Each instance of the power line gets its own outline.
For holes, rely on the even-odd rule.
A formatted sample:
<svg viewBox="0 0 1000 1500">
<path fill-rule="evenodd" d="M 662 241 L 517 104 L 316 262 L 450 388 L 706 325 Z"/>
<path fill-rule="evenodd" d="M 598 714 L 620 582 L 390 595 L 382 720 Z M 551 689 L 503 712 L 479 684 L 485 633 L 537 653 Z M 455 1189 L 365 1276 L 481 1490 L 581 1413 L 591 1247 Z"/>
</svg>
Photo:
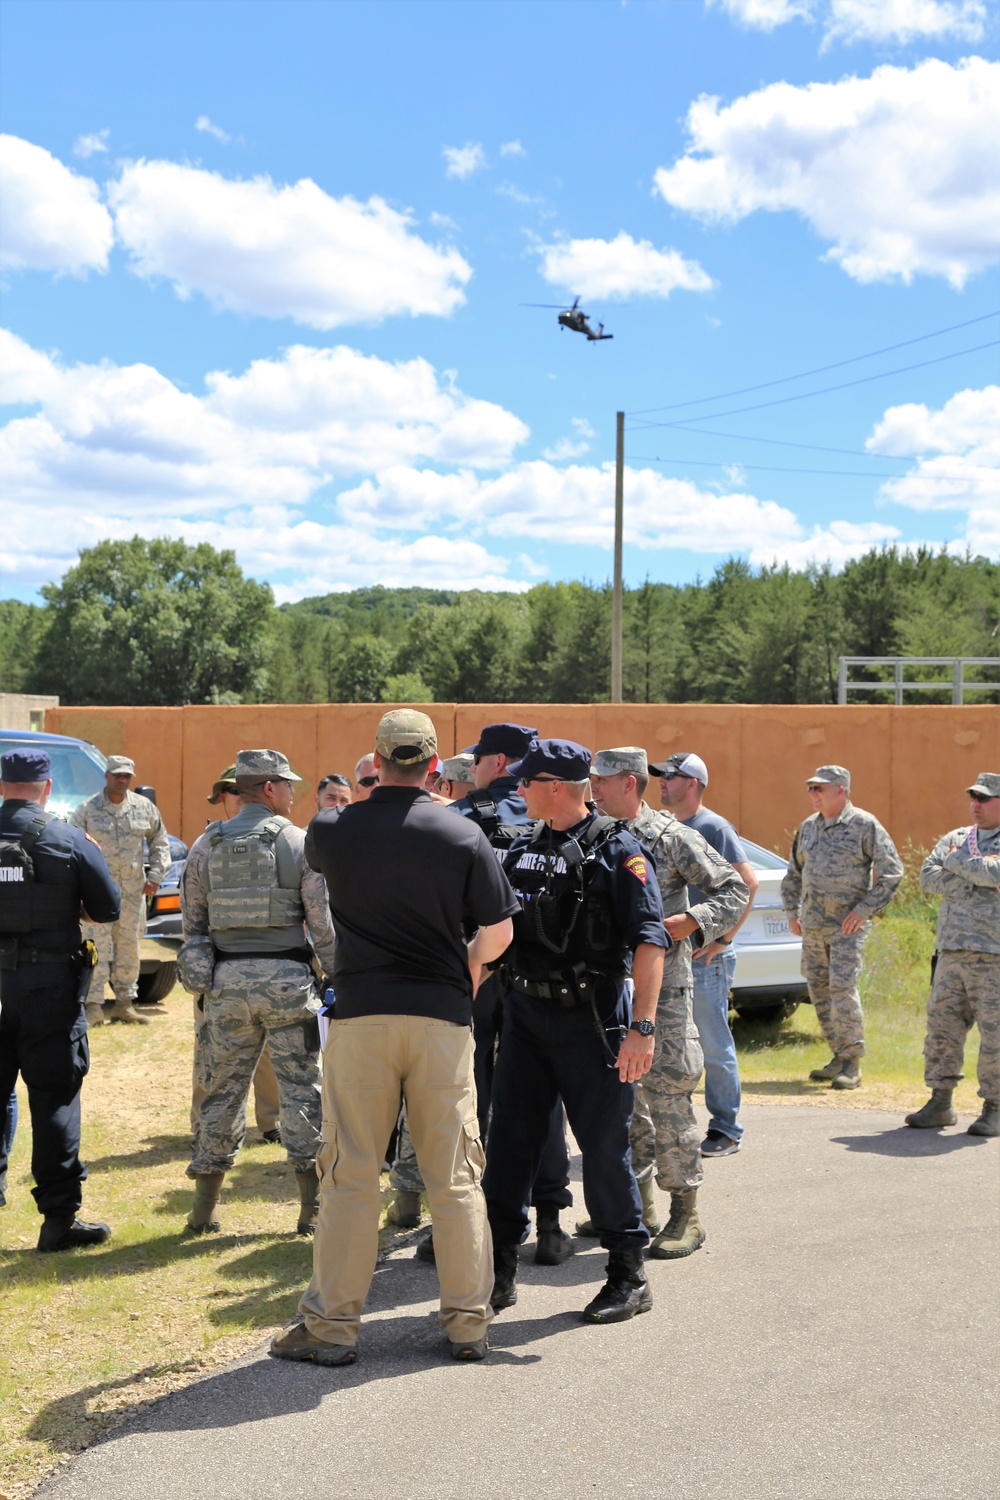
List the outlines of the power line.
<svg viewBox="0 0 1000 1500">
<path fill-rule="evenodd" d="M 931 359 L 823 388 L 740 408 L 706 414 L 704 418 L 694 415 L 684 421 L 712 420 L 773 407 L 824 394 L 828 394 L 933 365 L 1000 345 L 1000 340 L 993 340 L 978 346 L 973 346 Z M 675 429 L 682 424 L 669 422 L 639 422 L 631 431 L 642 431 L 658 428 Z"/>
<path fill-rule="evenodd" d="M 1000 315 L 1000 309 L 969 320 L 883 348 L 792 375 L 715 395 L 627 413 L 630 416 L 639 416 L 655 412 L 675 410 L 697 404 L 703 404 L 726 399 L 768 388 L 795 380 L 809 377 L 890 352 L 970 326 Z"/>
<path fill-rule="evenodd" d="M 694 435 L 720 437 L 735 441 L 780 446 L 804 450 L 838 454 L 846 456 L 868 458 L 874 461 L 899 463 L 917 461 L 926 457 L 926 453 L 902 454 L 880 454 L 865 450 L 854 450 L 824 445 L 819 445 L 719 431 L 712 429 L 698 429 L 678 424 L 671 424 L 671 430 Z M 649 429 L 637 428 L 631 430 L 640 431 Z"/>
<path fill-rule="evenodd" d="M 746 464 L 735 461 L 711 461 L 682 458 L 669 458 L 629 455 L 629 462 L 649 462 L 717 468 L 736 467 L 749 472 L 772 472 L 806 475 L 821 475 L 843 477 L 862 477 L 868 480 L 888 481 L 913 477 L 922 480 L 964 482 L 970 478 L 970 474 L 956 475 L 926 474 L 905 475 L 895 474 L 879 474 L 866 471 L 855 471 Z M 999 473 L 995 470 L 989 469 L 985 472 Z"/>
</svg>

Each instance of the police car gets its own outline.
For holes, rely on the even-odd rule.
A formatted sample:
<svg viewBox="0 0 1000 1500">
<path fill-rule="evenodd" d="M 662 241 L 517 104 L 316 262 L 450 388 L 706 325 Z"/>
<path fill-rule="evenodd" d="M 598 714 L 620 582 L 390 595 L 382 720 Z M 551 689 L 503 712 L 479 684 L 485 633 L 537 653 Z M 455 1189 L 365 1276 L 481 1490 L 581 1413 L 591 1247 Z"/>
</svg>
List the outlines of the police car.
<svg viewBox="0 0 1000 1500">
<path fill-rule="evenodd" d="M 49 755 L 52 771 L 52 792 L 45 809 L 65 820 L 83 802 L 105 788 L 106 756 L 88 740 L 34 731 L 0 729 L 0 755 L 19 746 L 42 749 Z M 172 863 L 152 903 L 147 918 L 146 939 L 180 939 L 179 877 L 188 848 L 180 839 L 168 834 Z M 138 1004 L 152 1004 L 166 997 L 176 982 L 176 965 L 173 948 L 160 941 L 143 941 L 137 999 Z"/>
<path fill-rule="evenodd" d="M 787 868 L 786 859 L 742 837 L 747 859 L 757 876 L 759 885 L 750 915 L 734 937 L 733 947 L 737 959 L 730 1003 L 740 1017 L 760 1021 L 777 1021 L 791 1015 L 800 1003 L 809 999 L 807 985 L 801 974 L 801 939 L 791 933 L 780 892 L 781 882 Z"/>
</svg>

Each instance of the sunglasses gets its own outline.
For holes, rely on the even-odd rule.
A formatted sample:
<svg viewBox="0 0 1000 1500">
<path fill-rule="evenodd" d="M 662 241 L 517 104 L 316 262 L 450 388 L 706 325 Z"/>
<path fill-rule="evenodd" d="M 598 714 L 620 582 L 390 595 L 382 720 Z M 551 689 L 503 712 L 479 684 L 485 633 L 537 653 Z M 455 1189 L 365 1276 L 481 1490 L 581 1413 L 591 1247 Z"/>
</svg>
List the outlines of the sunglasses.
<svg viewBox="0 0 1000 1500">
<path fill-rule="evenodd" d="M 357 785 L 368 789 L 378 784 L 380 778 L 376 775 L 367 775 L 358 778 Z"/>
<path fill-rule="evenodd" d="M 554 783 L 562 779 L 546 776 L 530 776 L 518 778 L 520 786 L 529 786 L 535 783 Z"/>
<path fill-rule="evenodd" d="M 970 791 L 968 795 L 974 802 L 982 804 L 996 799 L 991 795 L 985 794 L 975 791 Z"/>
<path fill-rule="evenodd" d="M 821 792 L 828 783 L 820 783 L 822 784 L 807 785 L 807 791 L 811 793 L 814 792 Z"/>
<path fill-rule="evenodd" d="M 659 779 L 669 781 L 675 779 L 697 779 L 685 773 L 676 771 L 667 771 Z"/>
</svg>

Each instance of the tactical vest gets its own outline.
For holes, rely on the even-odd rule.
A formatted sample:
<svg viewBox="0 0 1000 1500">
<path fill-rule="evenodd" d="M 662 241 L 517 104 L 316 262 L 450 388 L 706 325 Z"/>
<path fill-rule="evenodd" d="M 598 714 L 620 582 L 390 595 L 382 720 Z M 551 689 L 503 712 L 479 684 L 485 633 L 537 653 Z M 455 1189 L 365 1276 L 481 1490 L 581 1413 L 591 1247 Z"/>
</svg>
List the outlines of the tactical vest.
<svg viewBox="0 0 1000 1500">
<path fill-rule="evenodd" d="M 299 887 L 285 888 L 280 885 L 275 845 L 282 830 L 292 825 L 288 819 L 275 815 L 245 832 L 233 832 L 229 823 L 215 822 L 206 832 L 211 846 L 204 874 L 207 895 L 210 927 L 213 932 L 240 929 L 291 929 L 291 937 L 303 942 L 301 927 L 305 914 Z"/>
<path fill-rule="evenodd" d="M 472 817 L 479 825 L 493 848 L 501 855 L 506 854 L 514 840 L 524 834 L 526 824 L 505 824 L 500 822 L 498 802 L 488 789 L 476 790 L 468 793 L 468 798 L 472 808 Z"/>
<path fill-rule="evenodd" d="M 39 809 L 28 828 L 19 836 L 9 833 L 0 834 L 0 933 L 10 935 L 78 927 L 80 914 L 80 895 L 74 882 L 63 885 L 42 884 L 37 879 L 31 851 L 53 816 Z"/>
<path fill-rule="evenodd" d="M 622 939 L 607 901 L 592 890 L 601 850 L 622 826 L 619 821 L 600 815 L 589 824 L 579 839 L 571 838 L 552 844 L 547 826 L 540 822 L 525 845 L 511 854 L 505 862 L 504 869 L 521 906 L 521 916 L 516 919 L 514 966 L 527 979 L 551 979 L 592 963 L 607 969 L 609 962 L 622 953 Z"/>
</svg>

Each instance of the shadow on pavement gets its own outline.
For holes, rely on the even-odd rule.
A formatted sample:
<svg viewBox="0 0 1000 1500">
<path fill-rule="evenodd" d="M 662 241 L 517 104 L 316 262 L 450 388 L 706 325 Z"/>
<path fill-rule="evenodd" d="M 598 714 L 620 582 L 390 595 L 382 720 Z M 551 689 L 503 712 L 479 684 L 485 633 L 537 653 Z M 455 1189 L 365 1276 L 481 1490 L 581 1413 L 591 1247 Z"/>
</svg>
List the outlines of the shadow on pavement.
<svg viewBox="0 0 1000 1500">
<path fill-rule="evenodd" d="M 970 1136 L 963 1127 L 955 1134 L 946 1134 L 938 1130 L 914 1129 L 904 1125 L 877 1135 L 831 1137 L 831 1143 L 844 1145 L 849 1151 L 898 1157 L 922 1158 L 945 1155 L 964 1148 L 972 1148 L 987 1144 L 986 1137 Z"/>
</svg>

